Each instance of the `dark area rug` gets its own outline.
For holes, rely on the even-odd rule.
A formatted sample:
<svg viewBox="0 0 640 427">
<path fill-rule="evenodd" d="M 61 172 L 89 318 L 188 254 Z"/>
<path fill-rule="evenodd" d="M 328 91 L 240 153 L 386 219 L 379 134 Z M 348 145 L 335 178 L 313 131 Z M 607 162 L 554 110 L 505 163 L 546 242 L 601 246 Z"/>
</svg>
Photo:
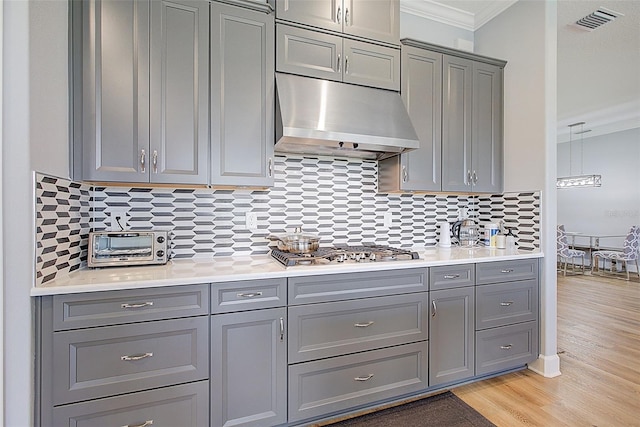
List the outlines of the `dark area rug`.
<svg viewBox="0 0 640 427">
<path fill-rule="evenodd" d="M 430 426 L 453 427 L 494 427 L 496 426 L 451 392 L 447 392 L 408 403 L 331 424 L 330 427 L 382 427 L 395 426 L 399 427 Z"/>
</svg>

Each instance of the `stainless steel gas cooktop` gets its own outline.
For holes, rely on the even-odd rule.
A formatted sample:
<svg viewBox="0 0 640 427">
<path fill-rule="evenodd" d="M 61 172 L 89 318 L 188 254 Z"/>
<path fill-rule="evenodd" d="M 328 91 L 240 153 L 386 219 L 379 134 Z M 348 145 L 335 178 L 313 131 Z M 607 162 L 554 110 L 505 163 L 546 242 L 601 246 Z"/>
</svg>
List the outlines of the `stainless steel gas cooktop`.
<svg viewBox="0 0 640 427">
<path fill-rule="evenodd" d="M 419 259 L 419 255 L 415 252 L 387 246 L 373 245 L 354 246 L 342 245 L 336 245 L 331 247 L 321 248 L 314 252 L 301 254 L 297 254 L 281 251 L 276 248 L 272 248 L 270 256 L 285 266 L 308 265 L 323 265 L 336 263 L 353 262 L 358 263 L 399 261 Z"/>
</svg>

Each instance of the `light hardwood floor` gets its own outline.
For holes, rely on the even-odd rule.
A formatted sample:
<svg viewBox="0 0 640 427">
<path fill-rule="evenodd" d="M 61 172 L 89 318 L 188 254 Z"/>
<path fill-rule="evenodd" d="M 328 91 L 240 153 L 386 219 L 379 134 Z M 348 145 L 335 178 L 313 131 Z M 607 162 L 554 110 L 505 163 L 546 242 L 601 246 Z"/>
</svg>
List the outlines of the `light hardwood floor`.
<svg viewBox="0 0 640 427">
<path fill-rule="evenodd" d="M 640 283 L 637 276 L 630 281 L 587 275 L 566 277 L 558 276 L 558 342 L 561 376 L 549 379 L 526 370 L 453 389 L 454 393 L 499 427 L 538 426 L 596 426 L 600 427 L 629 426 L 640 426 Z"/>
</svg>

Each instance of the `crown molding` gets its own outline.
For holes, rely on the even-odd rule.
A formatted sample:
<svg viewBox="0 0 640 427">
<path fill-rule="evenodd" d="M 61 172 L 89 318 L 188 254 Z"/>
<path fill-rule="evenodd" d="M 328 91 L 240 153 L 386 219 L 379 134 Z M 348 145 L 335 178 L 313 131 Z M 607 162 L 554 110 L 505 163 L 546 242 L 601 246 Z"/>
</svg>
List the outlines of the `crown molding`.
<svg viewBox="0 0 640 427">
<path fill-rule="evenodd" d="M 518 0 L 501 0 L 492 2 L 480 12 L 476 14 L 430 0 L 400 0 L 400 11 L 406 13 L 438 22 L 473 32 L 475 31 L 512 5 Z"/>
<path fill-rule="evenodd" d="M 559 120 L 557 124 L 557 143 L 562 143 L 569 142 L 570 136 L 569 125 L 580 121 L 585 122 L 585 129 L 591 129 L 589 133 L 583 136 L 587 138 L 619 132 L 631 129 L 640 128 L 640 101 L 629 102 L 598 110 L 574 116 L 570 118 Z"/>
</svg>

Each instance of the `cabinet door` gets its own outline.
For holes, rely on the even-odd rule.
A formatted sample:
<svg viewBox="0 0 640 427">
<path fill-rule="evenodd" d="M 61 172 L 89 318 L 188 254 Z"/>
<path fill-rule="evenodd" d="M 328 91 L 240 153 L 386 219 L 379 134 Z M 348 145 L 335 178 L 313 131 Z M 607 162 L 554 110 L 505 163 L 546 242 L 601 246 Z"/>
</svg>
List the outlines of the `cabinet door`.
<svg viewBox="0 0 640 427">
<path fill-rule="evenodd" d="M 83 118 L 83 180 L 143 182 L 148 182 L 149 135 L 149 2 L 128 0 L 116 1 L 100 1 L 93 0 L 83 3 Z"/>
<path fill-rule="evenodd" d="M 305 24 L 312 26 L 329 30 L 341 32 L 342 28 L 343 11 L 342 0 L 276 0 L 276 15 L 278 19 Z"/>
<path fill-rule="evenodd" d="M 151 59 L 150 146 L 150 182 L 207 184 L 208 179 L 208 99 L 209 5 L 207 1 L 171 0 L 151 1 Z"/>
<path fill-rule="evenodd" d="M 400 88 L 400 50 L 359 41 L 344 38 L 343 43 L 344 61 L 343 70 L 343 81 L 346 83 L 351 83 L 398 91 Z"/>
<path fill-rule="evenodd" d="M 472 173 L 474 177 L 473 187 L 475 192 L 483 192 L 500 193 L 503 189 L 503 110 L 502 89 L 503 83 L 502 68 L 493 65 L 481 63 L 474 63 L 473 74 L 473 113 L 472 152 Z"/>
<path fill-rule="evenodd" d="M 220 426 L 270 426 L 287 422 L 287 378 L 286 337 L 284 329 L 286 322 L 286 308 L 271 309 L 216 315 L 211 318 L 211 425 Z"/>
<path fill-rule="evenodd" d="M 274 21 L 272 15 L 234 6 L 213 2 L 211 8 L 211 184 L 219 185 L 272 186 L 274 181 L 273 172 L 275 91 L 274 62 Z"/>
<path fill-rule="evenodd" d="M 443 67 L 442 148 L 442 191 L 459 191 L 470 192 L 472 188 L 471 142 L 472 108 L 472 78 L 473 64 L 471 60 L 443 55 Z"/>
<path fill-rule="evenodd" d="M 335 81 L 342 81 L 343 58 L 342 53 L 342 38 L 337 36 L 279 24 L 277 28 L 276 67 L 277 71 L 313 77 Z"/>
<path fill-rule="evenodd" d="M 429 324 L 429 383 L 430 387 L 459 381 L 474 376 L 474 287 L 464 287 L 444 290 L 431 291 L 431 316 Z"/>
<path fill-rule="evenodd" d="M 402 49 L 402 84 L 401 95 L 420 141 L 420 148 L 401 155 L 401 189 L 410 191 L 441 190 L 441 171 L 442 127 L 441 119 L 442 103 L 442 54 L 406 46 Z"/>
<path fill-rule="evenodd" d="M 369 39 L 395 44 L 399 43 L 399 0 L 344 0 L 344 20 L 343 29 L 344 33 L 362 37 Z"/>
</svg>

